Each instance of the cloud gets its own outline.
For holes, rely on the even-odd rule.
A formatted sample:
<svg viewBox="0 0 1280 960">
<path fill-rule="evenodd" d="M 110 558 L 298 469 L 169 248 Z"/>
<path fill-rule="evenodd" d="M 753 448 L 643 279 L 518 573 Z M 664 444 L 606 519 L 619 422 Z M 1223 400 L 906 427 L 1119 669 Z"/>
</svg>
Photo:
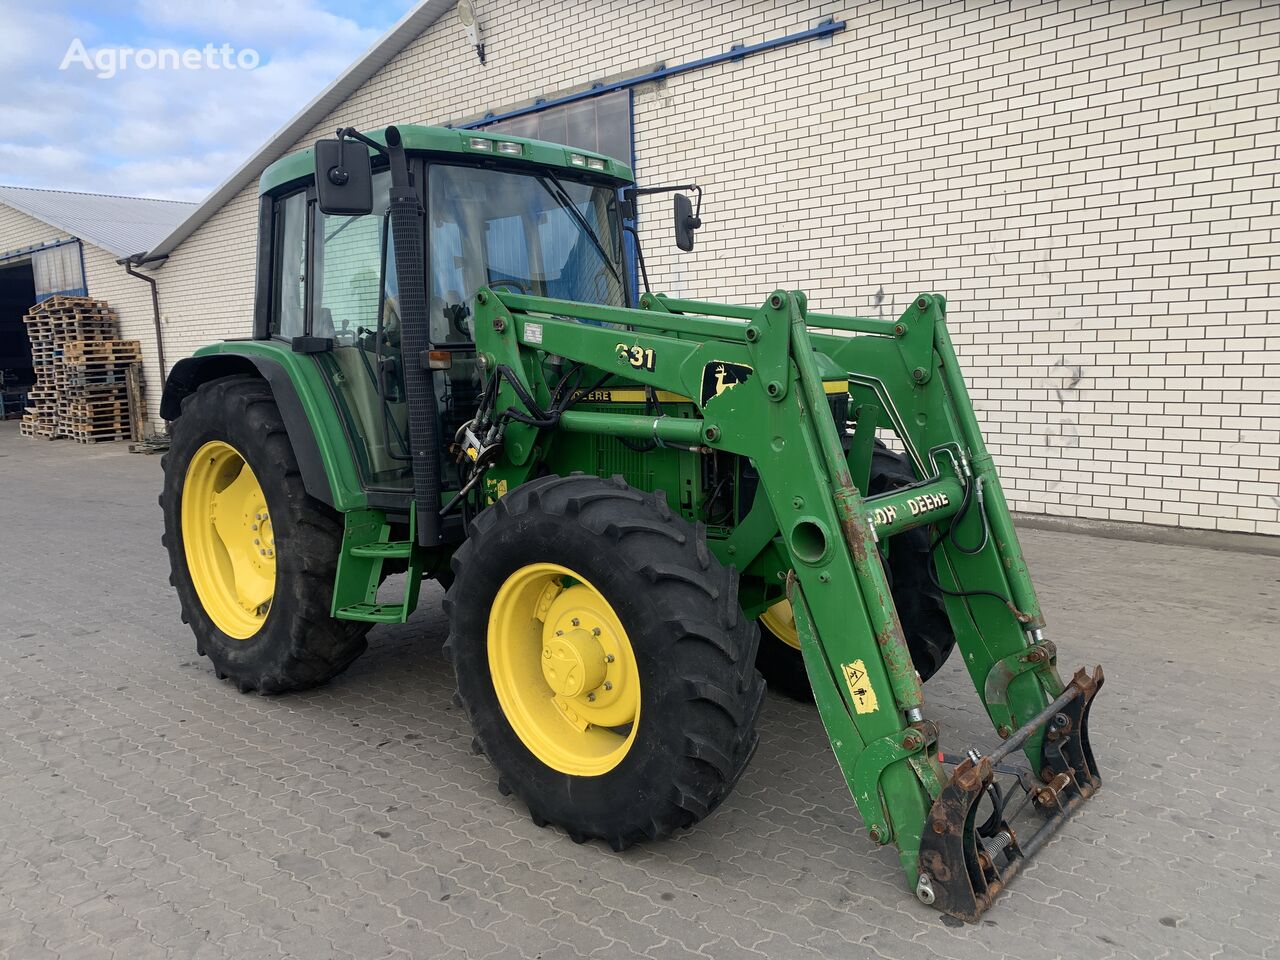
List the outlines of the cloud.
<svg viewBox="0 0 1280 960">
<path fill-rule="evenodd" d="M 375 41 L 380 31 L 364 28 L 348 18 L 328 12 L 313 0 L 274 0 L 270 4 L 248 0 L 205 0 L 197 4 L 176 4 L 169 0 L 139 0 L 139 12 L 148 23 L 185 33 L 196 33 L 224 38 L 235 43 L 250 44 L 261 43 L 273 46 L 307 44 L 347 47 L 362 44 L 367 47 Z"/>
<path fill-rule="evenodd" d="M 410 0 L 384 0 L 380 23 L 363 24 L 325 9 L 322 0 L 277 0 L 249 3 L 238 0 L 209 0 L 197 5 L 135 0 L 111 15 L 100 13 L 109 3 L 84 11 L 63 0 L 35 9 L 0 0 L 0 13 L 8 21 L 0 36 L 0 87 L 10 92 L 0 104 L 0 183 L 199 200 L 378 39 L 384 24 L 401 16 Z M 78 64 L 58 69 L 71 43 L 78 38 L 92 56 L 105 47 L 202 49 L 206 44 L 256 50 L 261 62 L 255 69 L 139 69 L 132 62 L 107 80 Z"/>
</svg>

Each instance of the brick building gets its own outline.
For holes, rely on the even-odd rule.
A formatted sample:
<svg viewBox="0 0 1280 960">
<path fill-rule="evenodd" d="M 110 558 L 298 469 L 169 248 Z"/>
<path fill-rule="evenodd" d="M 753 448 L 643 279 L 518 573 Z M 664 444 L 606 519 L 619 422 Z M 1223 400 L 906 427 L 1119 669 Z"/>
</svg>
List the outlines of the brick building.
<svg viewBox="0 0 1280 960">
<path fill-rule="evenodd" d="M 157 394 L 160 376 L 150 285 L 128 274 L 119 261 L 158 242 L 190 215 L 196 205 L 182 202 L 0 185 L 0 388 L 15 387 L 15 392 L 4 389 L 4 413 L 14 417 L 26 404 L 9 402 L 11 397 L 24 397 L 23 389 L 35 380 L 31 352 L 22 318 L 34 302 L 56 294 L 88 295 L 108 301 L 121 311 L 121 337 L 142 340 L 146 348 L 144 383 L 152 384 L 151 394 Z"/>
<path fill-rule="evenodd" d="M 1280 7 L 1268 0 L 1225 0 L 1217 3 L 1066 0 L 865 2 L 668 0 L 632 3 L 490 0 L 478 4 L 486 57 L 481 63 L 449 1 L 425 0 L 154 249 L 169 362 L 210 340 L 250 333 L 258 176 L 270 162 L 347 124 L 367 128 L 398 121 L 488 125 L 628 155 L 642 183 L 698 181 L 707 190 L 698 248 L 682 255 L 669 245 L 667 200 L 641 207 L 640 224 L 655 289 L 754 304 L 778 286 L 804 289 L 817 309 L 895 315 L 917 291 L 942 290 L 974 398 L 1016 511 L 1280 535 Z"/>
</svg>

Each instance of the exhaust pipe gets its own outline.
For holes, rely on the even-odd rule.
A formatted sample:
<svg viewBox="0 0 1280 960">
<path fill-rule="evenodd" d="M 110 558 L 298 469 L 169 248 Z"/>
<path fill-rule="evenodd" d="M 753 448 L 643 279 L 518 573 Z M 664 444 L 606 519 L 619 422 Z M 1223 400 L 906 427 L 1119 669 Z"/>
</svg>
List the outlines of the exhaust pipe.
<svg viewBox="0 0 1280 960">
<path fill-rule="evenodd" d="M 441 471 L 438 409 L 433 374 L 426 363 L 431 347 L 424 261 L 423 209 L 409 177 L 407 162 L 398 127 L 388 126 L 385 134 L 391 177 L 389 213 L 399 287 L 402 363 L 408 413 L 409 435 L 418 544 L 431 547 L 441 542 Z"/>
</svg>

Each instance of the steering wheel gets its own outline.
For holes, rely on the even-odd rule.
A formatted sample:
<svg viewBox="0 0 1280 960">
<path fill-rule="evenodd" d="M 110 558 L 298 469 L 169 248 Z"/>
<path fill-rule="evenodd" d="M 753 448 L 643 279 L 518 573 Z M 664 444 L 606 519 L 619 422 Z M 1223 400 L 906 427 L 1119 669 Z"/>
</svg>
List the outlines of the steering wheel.
<svg viewBox="0 0 1280 960">
<path fill-rule="evenodd" d="M 502 286 L 507 286 L 514 287 L 519 292 L 528 295 L 532 295 L 532 284 L 522 280 L 511 278 L 509 279 L 500 279 L 491 281 L 487 284 L 491 288 Z"/>
</svg>

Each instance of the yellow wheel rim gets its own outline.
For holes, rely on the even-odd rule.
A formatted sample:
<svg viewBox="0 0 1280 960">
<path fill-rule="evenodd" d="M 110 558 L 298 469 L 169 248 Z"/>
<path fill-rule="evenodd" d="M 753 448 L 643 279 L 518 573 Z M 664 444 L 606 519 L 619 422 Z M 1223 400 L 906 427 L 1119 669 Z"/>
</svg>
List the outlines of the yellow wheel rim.
<svg viewBox="0 0 1280 960">
<path fill-rule="evenodd" d="M 759 617 L 760 622 L 775 636 L 789 646 L 799 650 L 800 644 L 793 611 L 790 602 L 784 599 L 765 610 Z"/>
<path fill-rule="evenodd" d="M 489 667 L 497 698 L 506 718 L 521 741 L 540 761 L 559 772 L 579 776 L 597 776 L 612 770 L 623 760 L 634 743 L 641 710 L 639 671 L 628 636 L 611 605 L 595 587 L 568 568 L 547 562 L 525 566 L 511 575 L 499 589 L 490 612 L 487 637 Z"/>
<path fill-rule="evenodd" d="M 220 631 L 235 639 L 247 639 L 256 634 L 266 620 L 274 593 L 276 570 L 274 534 L 265 496 L 252 468 L 235 448 L 222 441 L 210 441 L 202 446 L 189 463 L 184 483 L 181 506 L 181 525 L 187 566 L 203 609 Z"/>
</svg>

